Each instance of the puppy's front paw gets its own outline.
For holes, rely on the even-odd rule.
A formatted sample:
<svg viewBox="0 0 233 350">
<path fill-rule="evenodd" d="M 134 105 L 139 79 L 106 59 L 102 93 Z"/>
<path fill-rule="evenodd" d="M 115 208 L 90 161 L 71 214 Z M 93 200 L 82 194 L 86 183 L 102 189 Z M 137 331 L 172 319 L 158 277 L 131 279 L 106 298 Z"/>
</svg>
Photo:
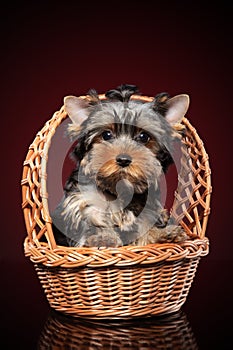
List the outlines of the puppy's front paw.
<svg viewBox="0 0 233 350">
<path fill-rule="evenodd" d="M 180 243 L 186 240 L 190 239 L 188 235 L 186 233 L 181 226 L 175 225 L 168 225 L 167 227 L 162 230 L 158 240 L 161 243 L 169 242 L 172 243 Z"/>
<path fill-rule="evenodd" d="M 122 246 L 122 242 L 118 235 L 114 233 L 108 233 L 104 232 L 102 233 L 94 234 L 87 239 L 85 243 L 85 246 L 92 247 L 99 247 L 97 248 L 104 247 L 115 247 Z"/>
</svg>

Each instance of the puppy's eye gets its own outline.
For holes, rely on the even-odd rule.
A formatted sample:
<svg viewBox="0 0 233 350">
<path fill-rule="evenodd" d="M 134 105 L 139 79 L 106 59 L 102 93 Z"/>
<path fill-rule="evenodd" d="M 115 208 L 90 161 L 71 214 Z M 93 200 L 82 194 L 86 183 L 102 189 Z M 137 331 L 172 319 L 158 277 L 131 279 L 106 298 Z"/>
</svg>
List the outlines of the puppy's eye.
<svg viewBox="0 0 233 350">
<path fill-rule="evenodd" d="M 148 143 L 150 139 L 150 135 L 145 132 L 141 132 L 137 137 L 137 141 L 138 141 L 144 144 Z"/>
<path fill-rule="evenodd" d="M 103 140 L 107 141 L 112 139 L 113 137 L 113 135 L 111 131 L 109 130 L 107 130 L 103 132 L 102 135 Z"/>
</svg>

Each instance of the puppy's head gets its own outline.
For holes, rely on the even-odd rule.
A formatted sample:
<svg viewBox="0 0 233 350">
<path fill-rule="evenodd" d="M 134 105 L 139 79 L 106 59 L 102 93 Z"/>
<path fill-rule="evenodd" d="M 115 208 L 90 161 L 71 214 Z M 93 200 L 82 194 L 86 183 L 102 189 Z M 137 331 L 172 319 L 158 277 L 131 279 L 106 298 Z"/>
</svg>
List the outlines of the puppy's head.
<svg viewBox="0 0 233 350">
<path fill-rule="evenodd" d="M 116 185 L 121 180 L 125 180 L 132 185 L 136 193 L 144 193 L 152 183 L 157 188 L 160 175 L 172 163 L 171 148 L 175 133 L 175 125 L 181 121 L 189 106 L 189 97 L 185 95 L 179 95 L 171 98 L 165 93 L 157 95 L 152 102 L 143 102 L 139 99 L 131 99 L 131 96 L 137 92 L 137 87 L 130 85 L 123 85 L 114 90 L 110 90 L 105 94 L 105 98 L 100 100 L 98 95 L 93 89 L 85 99 L 73 96 L 69 96 L 64 99 L 64 106 L 73 123 L 69 127 L 70 136 L 78 140 L 74 153 L 80 163 L 82 174 L 95 180 L 98 187 L 103 191 L 108 191 L 112 194 L 116 194 Z"/>
</svg>

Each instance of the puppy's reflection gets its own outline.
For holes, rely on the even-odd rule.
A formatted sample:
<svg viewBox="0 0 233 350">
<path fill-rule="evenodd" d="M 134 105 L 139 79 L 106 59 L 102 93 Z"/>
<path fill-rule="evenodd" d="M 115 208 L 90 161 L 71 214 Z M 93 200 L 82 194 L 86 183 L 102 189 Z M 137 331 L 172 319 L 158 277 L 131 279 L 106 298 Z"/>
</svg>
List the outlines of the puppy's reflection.
<svg viewBox="0 0 233 350">
<path fill-rule="evenodd" d="M 46 323 L 38 343 L 38 349 L 43 350 L 50 349 L 54 350 L 63 349 L 79 349 L 84 350 L 89 349 L 93 350 L 102 349 L 112 349 L 116 350 L 120 349 L 135 350 L 156 349 L 197 350 L 198 348 L 193 332 L 184 312 L 175 313 L 167 316 L 139 319 L 127 321 L 114 321 L 110 320 L 94 321 L 90 321 L 66 317 L 52 311 Z"/>
</svg>

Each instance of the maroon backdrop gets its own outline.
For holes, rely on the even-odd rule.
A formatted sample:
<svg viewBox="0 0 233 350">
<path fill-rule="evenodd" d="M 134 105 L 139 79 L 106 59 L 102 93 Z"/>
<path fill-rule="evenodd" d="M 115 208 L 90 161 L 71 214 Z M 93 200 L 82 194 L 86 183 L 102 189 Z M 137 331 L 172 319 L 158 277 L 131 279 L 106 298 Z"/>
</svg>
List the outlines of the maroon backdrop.
<svg viewBox="0 0 233 350">
<path fill-rule="evenodd" d="M 85 94 L 89 88 L 95 88 L 101 93 L 124 82 L 138 85 L 143 94 L 153 95 L 162 91 L 167 91 L 172 95 L 183 92 L 190 94 L 191 102 L 188 116 L 197 129 L 204 142 L 209 155 L 213 176 L 212 212 L 208 227 L 208 234 L 211 240 L 211 259 L 232 259 L 232 240 L 230 218 L 232 203 L 230 193 L 230 162 L 231 118 L 231 85 L 230 72 L 232 68 L 230 17 L 229 9 L 225 7 L 218 9 L 211 4 L 211 8 L 198 5 L 187 7 L 186 1 L 169 6 L 134 3 L 117 3 L 110 6 L 106 1 L 89 5 L 88 3 L 63 5 L 44 1 L 31 5 L 9 6 L 4 15 L 3 22 L 3 56 L 1 81 L 2 113 L 2 180 L 3 198 L 1 202 L 3 253 L 4 259 L 22 260 L 22 242 L 25 235 L 25 231 L 21 208 L 20 181 L 23 161 L 29 145 L 36 133 L 62 104 L 64 96 L 68 94 Z"/>
<path fill-rule="evenodd" d="M 89 2 L 70 1 L 59 3 L 49 1 L 27 2 L 23 1 L 18 5 L 8 3 L 2 12 L 1 27 L 1 54 L 2 58 L 1 89 L 2 106 L 1 119 L 2 164 L 1 169 L 1 265 L 6 273 L 11 270 L 10 278 L 6 277 L 9 293 L 13 295 L 12 289 L 19 288 L 18 296 L 27 294 L 29 306 L 33 293 L 35 280 L 30 281 L 32 272 L 23 255 L 23 241 L 26 234 L 21 207 L 21 192 L 20 183 L 23 163 L 28 147 L 42 126 L 63 103 L 63 97 L 68 94 L 85 94 L 89 88 L 95 88 L 101 93 L 122 83 L 137 84 L 143 94 L 153 95 L 166 90 L 172 95 L 180 93 L 188 93 L 192 99 L 188 115 L 193 125 L 197 128 L 209 155 L 212 171 L 213 193 L 211 205 L 212 211 L 209 222 L 207 233 L 211 243 L 210 255 L 206 259 L 215 262 L 218 270 L 218 261 L 230 262 L 233 258 L 232 250 L 233 238 L 231 226 L 232 209 L 231 160 L 232 121 L 231 102 L 232 68 L 232 5 L 224 2 L 206 5 L 202 2 L 181 1 L 163 4 L 159 2 L 102 1 L 93 3 Z"/>
</svg>

